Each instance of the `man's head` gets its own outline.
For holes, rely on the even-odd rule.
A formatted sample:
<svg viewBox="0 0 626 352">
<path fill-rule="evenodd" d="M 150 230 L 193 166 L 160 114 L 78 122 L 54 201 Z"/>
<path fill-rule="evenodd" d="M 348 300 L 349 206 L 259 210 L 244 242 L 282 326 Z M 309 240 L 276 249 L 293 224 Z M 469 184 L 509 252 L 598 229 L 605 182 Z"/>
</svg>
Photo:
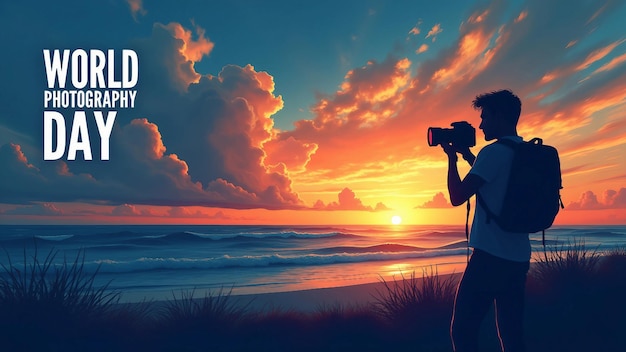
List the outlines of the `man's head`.
<svg viewBox="0 0 626 352">
<path fill-rule="evenodd" d="M 521 101 L 511 90 L 500 90 L 489 93 L 478 95 L 475 99 L 472 104 L 475 109 L 481 109 L 481 123 L 479 127 L 484 133 L 487 141 L 509 135 L 517 135 L 516 128 L 521 112 Z"/>
</svg>

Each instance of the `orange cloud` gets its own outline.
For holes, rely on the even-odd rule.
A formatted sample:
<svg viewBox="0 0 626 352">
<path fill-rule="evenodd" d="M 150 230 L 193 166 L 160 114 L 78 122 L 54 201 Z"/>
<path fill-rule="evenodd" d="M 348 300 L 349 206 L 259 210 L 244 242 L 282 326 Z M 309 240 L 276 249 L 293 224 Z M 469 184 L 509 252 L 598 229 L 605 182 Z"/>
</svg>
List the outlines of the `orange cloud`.
<svg viewBox="0 0 626 352">
<path fill-rule="evenodd" d="M 201 61 L 204 56 L 208 56 L 214 47 L 214 43 L 204 36 L 206 31 L 197 25 L 195 29 L 197 40 L 193 39 L 192 31 L 186 29 L 179 23 L 173 22 L 166 25 L 156 23 L 153 27 L 152 38 L 143 42 L 149 49 L 145 54 L 155 58 L 142 66 L 144 72 L 150 72 L 150 75 L 156 75 L 160 77 L 161 73 L 156 71 L 157 69 L 164 70 L 168 73 L 170 82 L 174 84 L 176 89 L 180 92 L 185 92 L 190 84 L 198 82 L 201 76 L 194 68 L 195 63 Z M 148 76 L 148 81 L 155 78 Z M 145 82 L 145 75 L 141 78 Z"/>
<path fill-rule="evenodd" d="M 490 12 L 489 9 L 487 9 L 482 12 L 478 13 L 475 13 L 469 17 L 468 22 L 469 23 L 480 23 L 484 21 L 486 19 Z"/>
<path fill-rule="evenodd" d="M 575 70 L 579 71 L 587 68 L 596 62 L 603 59 L 609 54 L 618 46 L 626 40 L 621 40 L 612 43 L 604 47 L 598 49 L 590 53 L 585 59 L 585 60 L 576 67 Z"/>
<path fill-rule="evenodd" d="M 384 102 L 396 94 L 398 90 L 405 86 L 408 82 L 410 78 L 409 68 L 412 62 L 405 58 L 396 61 L 393 67 L 389 66 L 387 70 L 373 70 L 369 68 L 377 64 L 371 60 L 365 67 L 350 70 L 345 77 L 345 81 L 341 86 L 341 90 L 337 95 L 354 104 L 364 101 L 370 101 L 374 103 Z M 343 110 L 339 109 L 335 110 L 341 114 L 353 112 L 359 107 L 355 105 L 349 106 L 343 105 Z M 328 107 L 327 102 L 324 102 L 323 108 Z"/>
<path fill-rule="evenodd" d="M 264 144 L 263 148 L 267 155 L 263 163 L 268 166 L 282 164 L 291 172 L 300 172 L 305 171 L 306 167 L 312 156 L 318 150 L 318 145 L 314 143 L 303 143 L 298 141 L 292 136 L 291 136 L 284 140 L 272 140 Z"/>
<path fill-rule="evenodd" d="M 138 210 L 135 206 L 128 204 L 123 204 L 113 208 L 111 212 L 111 215 L 116 216 L 137 216 L 142 215 L 141 211 Z"/>
<path fill-rule="evenodd" d="M 437 23 L 439 24 L 435 24 L 428 33 L 427 32 L 426 38 L 432 37 L 432 41 L 435 42 L 436 40 L 436 36 L 442 32 L 444 30 L 441 28 L 441 24 Z"/>
<path fill-rule="evenodd" d="M 518 23 L 524 20 L 528 15 L 528 11 L 526 10 L 524 11 L 522 11 L 514 21 L 514 23 Z"/>
<path fill-rule="evenodd" d="M 442 192 L 439 192 L 434 195 L 433 199 L 424 203 L 420 206 L 415 207 L 417 208 L 451 208 L 452 206 L 448 201 Z"/>
<path fill-rule="evenodd" d="M 144 15 L 148 12 L 144 9 L 143 5 L 143 1 L 141 0 L 126 0 L 130 8 L 133 17 L 137 22 L 137 14 Z"/>
<path fill-rule="evenodd" d="M 601 200 L 591 191 L 584 192 L 576 202 L 572 202 L 565 208 L 569 210 L 582 210 L 605 209 L 621 209 L 626 208 L 626 188 L 621 188 L 617 191 L 609 189 L 605 191 Z"/>
<path fill-rule="evenodd" d="M 626 53 L 625 53 L 610 60 L 610 61 L 594 71 L 592 74 L 595 74 L 601 72 L 609 71 L 614 69 L 623 63 L 626 62 Z"/>
<path fill-rule="evenodd" d="M 204 36 L 205 34 L 205 30 L 199 26 L 195 26 L 195 29 L 197 40 L 193 40 L 193 35 L 191 31 L 186 29 L 178 23 L 172 22 L 166 26 L 172 33 L 175 38 L 182 40 L 183 44 L 180 49 L 180 51 L 186 59 L 192 62 L 198 62 L 206 55 L 208 56 L 214 47 L 214 43 Z"/>
<path fill-rule="evenodd" d="M 158 127 L 146 119 L 136 119 L 116 131 L 111 141 L 111 159 L 106 168 L 94 168 L 92 174 L 74 174 L 68 171 L 67 166 L 59 168 L 52 164 L 44 164 L 47 168 L 39 169 L 31 165 L 21 151 L 18 145 L 5 145 L 0 148 L 0 161 L 4 166 L 0 172 L 0 191 L 5 202 L 20 202 L 32 199 L 46 199 L 57 202 L 81 201 L 98 203 L 123 204 L 113 210 L 112 215 L 150 215 L 129 204 L 166 205 L 170 204 L 189 205 L 220 206 L 238 208 L 291 208 L 300 203 L 296 195 L 284 191 L 285 187 L 289 187 L 290 181 L 279 175 L 268 174 L 268 184 L 257 193 L 248 191 L 224 179 L 217 179 L 204 185 L 191 179 L 187 163 L 174 154 L 167 154 Z M 261 172 L 265 174 L 265 168 Z"/>
<path fill-rule="evenodd" d="M 479 28 L 466 34 L 462 37 L 457 48 L 457 51 L 452 60 L 446 67 L 441 68 L 434 73 L 433 79 L 439 86 L 447 86 L 455 82 L 463 80 L 467 81 L 472 79 L 486 69 L 498 48 L 491 48 L 490 43 L 492 38 L 492 34 L 486 33 Z"/>
<path fill-rule="evenodd" d="M 150 81 L 142 93 L 153 99 L 143 105 L 142 115 L 149 116 L 152 122 L 160 128 L 163 134 L 162 139 L 168 146 L 168 151 L 185 162 L 188 167 L 187 172 L 193 181 L 201 183 L 214 197 L 221 198 L 232 207 L 239 207 L 238 201 L 248 207 L 252 204 L 268 208 L 301 207 L 301 201 L 293 190 L 289 172 L 300 169 L 314 151 L 316 144 L 296 139 L 287 142 L 292 149 L 290 153 L 286 153 L 280 143 L 274 143 L 275 135 L 273 115 L 283 107 L 283 97 L 274 94 L 275 85 L 273 76 L 266 72 L 258 71 L 251 65 L 225 65 L 217 75 L 201 75 L 195 71 L 192 60 L 196 60 L 209 51 L 210 45 L 189 46 L 191 32 L 176 23 L 167 26 L 158 25 L 154 27 L 152 37 L 142 43 L 144 53 L 162 59 L 149 62 L 144 68 Z M 203 32 L 197 42 L 205 44 Z M 167 90 L 174 84 L 178 91 Z M 194 57 L 187 49 L 199 53 Z"/>
<path fill-rule="evenodd" d="M 320 200 L 319 200 L 314 204 L 313 209 L 322 210 L 349 210 L 372 211 L 379 211 L 390 210 L 383 203 L 379 203 L 373 208 L 370 206 L 365 206 L 360 199 L 356 198 L 355 194 L 352 190 L 348 188 L 344 188 L 338 195 L 338 202 L 332 202 L 326 205 Z"/>
<path fill-rule="evenodd" d="M 188 218 L 211 219 L 229 219 L 229 217 L 225 215 L 223 211 L 218 211 L 213 214 L 208 214 L 197 209 L 193 209 L 188 207 L 171 207 L 167 212 L 167 216 L 174 218 Z"/>
<path fill-rule="evenodd" d="M 568 81 L 573 75 L 586 69 L 592 65 L 602 60 L 613 52 L 615 48 L 626 40 L 620 40 L 594 50 L 585 55 L 583 58 L 576 58 L 573 62 L 560 64 L 561 67 L 553 68 L 548 72 L 543 75 L 539 81 L 539 85 L 543 88 L 545 84 L 553 84 L 552 88 L 548 92 L 544 92 L 544 96 L 554 93 L 559 89 L 567 87 Z M 598 73 L 614 69 L 626 60 L 626 54 L 623 58 L 620 56 L 614 58 L 609 62 L 579 80 L 579 83 L 585 82 Z M 568 48 L 576 43 L 576 41 L 570 41 L 565 48 Z"/>
<path fill-rule="evenodd" d="M 423 53 L 427 51 L 429 47 L 428 46 L 427 44 L 422 44 L 416 51 L 417 54 Z"/>
</svg>

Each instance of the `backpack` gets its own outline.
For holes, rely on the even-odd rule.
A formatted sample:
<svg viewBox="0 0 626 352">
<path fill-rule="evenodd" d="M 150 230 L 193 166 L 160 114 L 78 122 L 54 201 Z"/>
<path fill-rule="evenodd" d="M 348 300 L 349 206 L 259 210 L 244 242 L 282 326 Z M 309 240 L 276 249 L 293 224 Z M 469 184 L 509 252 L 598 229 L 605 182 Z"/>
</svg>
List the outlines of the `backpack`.
<svg viewBox="0 0 626 352">
<path fill-rule="evenodd" d="M 544 231 L 551 226 L 560 208 L 564 208 L 560 195 L 562 184 L 559 156 L 557 151 L 553 146 L 544 145 L 542 139 L 535 138 L 527 142 L 518 143 L 511 140 L 501 139 L 496 142 L 505 145 L 514 151 L 508 183 L 500 215 L 493 214 L 479 194 L 477 194 L 477 200 L 485 210 L 487 214 L 487 223 L 491 220 L 495 221 L 499 227 L 508 232 L 531 233 Z M 545 247 L 545 238 L 543 242 Z"/>
</svg>

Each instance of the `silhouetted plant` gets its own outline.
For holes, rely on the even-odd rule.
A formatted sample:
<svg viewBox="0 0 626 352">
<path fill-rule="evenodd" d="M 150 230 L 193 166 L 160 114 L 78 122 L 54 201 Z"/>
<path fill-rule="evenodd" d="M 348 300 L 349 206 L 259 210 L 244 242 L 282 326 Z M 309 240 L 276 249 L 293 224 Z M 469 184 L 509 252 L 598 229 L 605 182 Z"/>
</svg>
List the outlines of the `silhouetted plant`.
<svg viewBox="0 0 626 352">
<path fill-rule="evenodd" d="M 589 284 L 594 277 L 596 268 L 602 254 L 595 250 L 591 251 L 586 248 L 584 240 L 574 240 L 560 246 L 555 246 L 545 250 L 542 255 L 536 255 L 536 263 L 532 266 L 529 274 L 537 283 L 541 287 L 559 290 L 569 290 L 576 287 L 580 288 Z"/>
<path fill-rule="evenodd" d="M 42 262 L 38 257 L 36 248 L 30 262 L 24 250 L 24 263 L 20 271 L 7 254 L 8 265 L 0 264 L 5 273 L 0 276 L 0 306 L 5 312 L 9 311 L 20 316 L 27 312 L 32 313 L 42 313 L 47 310 L 57 310 L 68 315 L 83 319 L 100 315 L 104 313 L 114 304 L 118 302 L 120 293 L 107 290 L 109 283 L 97 288 L 93 286 L 98 270 L 91 274 L 84 272 L 84 251 L 79 251 L 73 262 L 68 262 L 65 257 L 61 263 L 55 264 L 55 259 L 59 251 L 51 250 Z"/>
<path fill-rule="evenodd" d="M 416 277 L 413 271 L 408 279 L 401 275 L 401 280 L 394 279 L 392 283 L 381 278 L 384 288 L 383 292 L 378 291 L 375 298 L 374 309 L 395 327 L 399 329 L 412 331 L 417 334 L 411 338 L 426 338 L 433 334 L 438 334 L 440 338 L 447 340 L 448 328 L 451 318 L 457 282 L 457 278 L 454 274 L 442 279 L 436 270 L 431 267 L 423 270 L 421 280 Z"/>
<path fill-rule="evenodd" d="M 227 320 L 231 322 L 239 319 L 244 316 L 247 310 L 247 305 L 241 306 L 231 300 L 232 287 L 227 293 L 221 287 L 217 293 L 207 292 L 203 298 L 198 298 L 194 297 L 195 289 L 190 291 L 182 291 L 179 298 L 174 292 L 172 299 L 167 301 L 162 311 L 162 320 L 173 322 L 208 323 L 207 324 L 219 323 Z"/>
<path fill-rule="evenodd" d="M 75 260 L 68 262 L 65 256 L 60 264 L 55 261 L 58 251 L 51 250 L 44 259 L 40 261 L 36 248 L 34 254 L 29 258 L 24 249 L 24 265 L 15 265 L 7 253 L 8 265 L 0 264 L 4 272 L 0 276 L 0 338 L 2 346 L 8 350 L 47 350 L 51 349 L 62 350 L 89 348 L 90 340 L 96 339 L 99 333 L 93 326 L 100 325 L 112 306 L 119 301 L 120 293 L 108 290 L 108 284 L 98 288 L 93 285 L 98 270 L 91 274 L 86 273 L 84 269 L 84 251 L 78 251 Z"/>
</svg>

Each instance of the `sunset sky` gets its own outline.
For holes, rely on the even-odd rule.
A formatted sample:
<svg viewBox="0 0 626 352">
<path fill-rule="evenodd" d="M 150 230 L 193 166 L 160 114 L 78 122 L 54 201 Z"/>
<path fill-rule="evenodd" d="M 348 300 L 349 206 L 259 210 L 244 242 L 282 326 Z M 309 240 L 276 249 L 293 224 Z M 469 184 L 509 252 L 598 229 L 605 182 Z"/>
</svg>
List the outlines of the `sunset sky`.
<svg viewBox="0 0 626 352">
<path fill-rule="evenodd" d="M 403 224 L 464 224 L 465 207 L 451 208 L 446 187 L 446 158 L 441 149 L 427 146 L 426 131 L 429 126 L 449 127 L 451 122 L 465 120 L 478 127 L 480 112 L 472 109 L 471 102 L 477 94 L 504 88 L 512 89 L 523 102 L 518 132 L 527 140 L 537 136 L 560 151 L 563 182 L 562 198 L 566 207 L 557 218 L 557 224 L 626 224 L 626 2 L 622 1 L 295 1 L 112 1 L 2 2 L 0 8 L 2 57 L 0 75 L 0 224 L 83 223 L 304 224 L 391 224 L 392 216 L 400 216 Z M 133 49 L 139 57 L 139 77 L 135 109 L 119 109 L 110 139 L 110 161 L 100 161 L 100 141 L 91 110 L 87 111 L 94 161 L 72 160 L 43 161 L 43 93 L 47 88 L 43 49 L 87 49 Z M 74 111 L 64 111 L 69 136 Z M 476 153 L 486 143 L 478 129 Z"/>
</svg>

